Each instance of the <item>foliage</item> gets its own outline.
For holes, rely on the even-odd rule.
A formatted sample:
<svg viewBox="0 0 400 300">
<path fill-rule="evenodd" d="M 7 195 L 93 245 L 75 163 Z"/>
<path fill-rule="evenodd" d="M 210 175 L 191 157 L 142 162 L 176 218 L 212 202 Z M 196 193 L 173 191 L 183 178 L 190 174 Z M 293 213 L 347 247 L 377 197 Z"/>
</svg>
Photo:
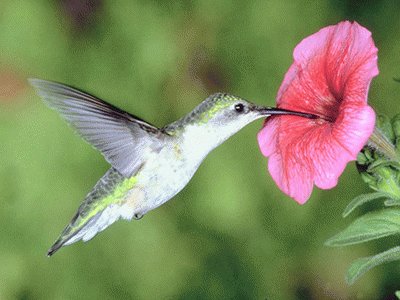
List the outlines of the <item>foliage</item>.
<svg viewBox="0 0 400 300">
<path fill-rule="evenodd" d="M 346 217 L 358 207 L 374 200 L 383 199 L 383 203 L 384 209 L 368 213 L 358 218 L 345 229 L 327 241 L 325 245 L 332 246 L 346 246 L 383 238 L 391 235 L 400 234 L 400 209 L 397 208 L 400 204 L 400 114 L 391 119 L 383 116 L 378 117 L 377 131 L 383 141 L 382 145 L 387 143 L 387 147 L 379 147 L 375 144 L 365 147 L 363 151 L 359 154 L 357 162 L 358 168 L 363 179 L 375 192 L 358 196 L 351 201 L 343 213 L 343 217 Z M 353 284 L 359 277 L 372 268 L 381 264 L 392 261 L 400 260 L 400 247 L 397 246 L 373 256 L 361 258 L 353 262 L 349 268 L 347 274 L 346 279 L 349 284 Z M 394 151 L 394 155 L 390 154 L 386 154 L 386 150 L 391 151 L 392 147 Z"/>
</svg>

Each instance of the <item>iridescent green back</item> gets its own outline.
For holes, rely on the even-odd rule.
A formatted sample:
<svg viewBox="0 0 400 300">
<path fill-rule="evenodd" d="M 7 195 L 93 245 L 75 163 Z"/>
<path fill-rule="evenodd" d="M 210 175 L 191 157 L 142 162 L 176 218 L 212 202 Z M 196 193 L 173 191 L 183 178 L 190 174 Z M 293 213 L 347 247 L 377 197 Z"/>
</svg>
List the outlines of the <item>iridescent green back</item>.
<svg viewBox="0 0 400 300">
<path fill-rule="evenodd" d="M 180 119 L 164 127 L 162 130 L 170 134 L 173 134 L 180 131 L 184 126 L 192 124 L 203 124 L 208 122 L 214 116 L 220 111 L 225 108 L 232 105 L 238 101 L 243 99 L 226 93 L 217 93 L 210 96 L 196 107 L 191 112 Z"/>
</svg>

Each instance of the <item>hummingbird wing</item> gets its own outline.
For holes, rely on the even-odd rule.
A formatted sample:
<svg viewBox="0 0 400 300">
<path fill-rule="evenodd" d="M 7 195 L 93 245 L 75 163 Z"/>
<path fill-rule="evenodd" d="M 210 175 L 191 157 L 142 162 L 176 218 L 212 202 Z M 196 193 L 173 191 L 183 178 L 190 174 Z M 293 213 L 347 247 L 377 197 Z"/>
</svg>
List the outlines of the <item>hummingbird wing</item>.
<svg viewBox="0 0 400 300">
<path fill-rule="evenodd" d="M 149 150 L 156 151 L 161 149 L 166 134 L 156 127 L 96 97 L 79 90 L 63 84 L 39 79 L 29 79 L 30 83 L 48 106 L 58 111 L 67 122 L 88 142 L 101 152 L 108 162 L 125 177 L 129 177 L 137 171 L 143 163 L 143 155 Z"/>
</svg>

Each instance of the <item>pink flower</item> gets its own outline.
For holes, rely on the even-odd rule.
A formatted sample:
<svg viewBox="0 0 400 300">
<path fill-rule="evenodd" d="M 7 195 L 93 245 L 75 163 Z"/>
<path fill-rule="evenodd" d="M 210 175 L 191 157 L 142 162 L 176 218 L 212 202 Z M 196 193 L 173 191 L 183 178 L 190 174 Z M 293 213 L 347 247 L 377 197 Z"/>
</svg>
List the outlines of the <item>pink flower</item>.
<svg viewBox="0 0 400 300">
<path fill-rule="evenodd" d="M 269 157 L 268 168 L 274 180 L 281 190 L 301 204 L 305 203 L 311 195 L 313 184 L 322 189 L 329 189 L 334 187 L 348 162 L 356 159 L 358 153 L 366 143 L 374 128 L 375 114 L 372 108 L 367 105 L 367 95 L 371 80 L 378 74 L 377 61 L 377 51 L 369 31 L 355 22 L 351 23 L 347 21 L 334 26 L 329 26 L 304 39 L 294 50 L 294 61 L 286 74 L 277 96 L 277 107 L 316 114 L 323 118 L 314 120 L 293 116 L 270 117 L 265 123 L 264 127 L 258 134 L 258 143 L 264 156 Z"/>
</svg>

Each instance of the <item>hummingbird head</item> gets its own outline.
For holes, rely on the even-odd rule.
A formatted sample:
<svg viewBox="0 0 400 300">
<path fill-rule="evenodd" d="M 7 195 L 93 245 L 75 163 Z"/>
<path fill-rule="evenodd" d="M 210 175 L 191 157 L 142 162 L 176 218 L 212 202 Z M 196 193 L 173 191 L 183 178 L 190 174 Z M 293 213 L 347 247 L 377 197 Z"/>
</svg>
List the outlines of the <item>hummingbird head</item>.
<svg viewBox="0 0 400 300">
<path fill-rule="evenodd" d="M 190 115 L 195 123 L 202 124 L 206 124 L 215 128 L 224 127 L 231 127 L 232 130 L 238 130 L 255 120 L 261 118 L 265 118 L 274 115 L 295 115 L 310 118 L 317 118 L 317 116 L 310 114 L 277 108 L 261 106 L 252 103 L 239 97 L 224 93 L 217 93 L 212 95 L 205 100 L 197 107 L 194 110 Z"/>
<path fill-rule="evenodd" d="M 309 114 L 293 111 L 256 105 L 239 97 L 224 93 L 217 93 L 210 96 L 196 107 L 192 112 L 164 129 L 168 132 L 175 131 L 179 128 L 183 130 L 183 134 L 185 137 L 193 137 L 193 141 L 189 138 L 189 143 L 206 145 L 205 147 L 214 148 L 244 127 L 256 119 L 268 117 L 272 115 L 283 115 L 288 114 L 311 118 L 316 118 L 316 116 Z"/>
</svg>

